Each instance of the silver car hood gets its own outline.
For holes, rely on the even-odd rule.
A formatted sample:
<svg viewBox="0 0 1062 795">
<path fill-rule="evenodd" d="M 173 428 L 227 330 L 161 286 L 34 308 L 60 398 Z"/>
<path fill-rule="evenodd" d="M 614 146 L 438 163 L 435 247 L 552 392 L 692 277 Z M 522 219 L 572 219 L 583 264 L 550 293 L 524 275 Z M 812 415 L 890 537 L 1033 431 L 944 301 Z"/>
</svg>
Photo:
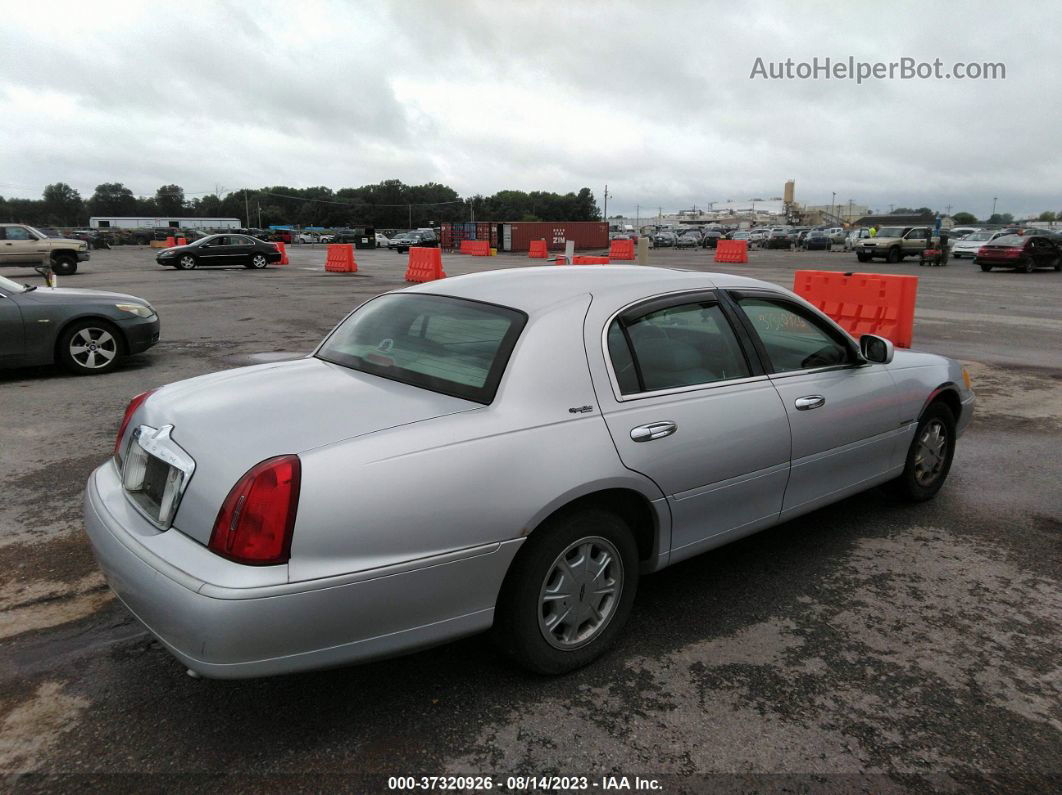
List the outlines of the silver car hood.
<svg viewBox="0 0 1062 795">
<path fill-rule="evenodd" d="M 226 495 L 239 478 L 260 461 L 283 454 L 297 453 L 346 439 L 459 412 L 483 408 L 479 404 L 362 373 L 314 358 L 233 369 L 171 384 L 154 393 L 138 413 L 136 423 L 157 427 L 173 425 L 171 438 L 196 461 L 195 471 L 173 522 L 183 532 L 206 544 L 215 518 Z"/>
</svg>

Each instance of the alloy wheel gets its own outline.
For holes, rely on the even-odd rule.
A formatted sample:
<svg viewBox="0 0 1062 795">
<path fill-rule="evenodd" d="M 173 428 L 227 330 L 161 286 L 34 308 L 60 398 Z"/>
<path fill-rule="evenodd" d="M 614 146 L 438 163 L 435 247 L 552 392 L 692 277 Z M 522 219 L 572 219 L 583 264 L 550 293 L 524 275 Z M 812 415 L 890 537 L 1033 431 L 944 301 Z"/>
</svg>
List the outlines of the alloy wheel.
<svg viewBox="0 0 1062 795">
<path fill-rule="evenodd" d="M 95 327 L 88 327 L 81 330 L 70 339 L 69 352 L 73 360 L 80 366 L 89 370 L 105 368 L 118 354 L 118 342 L 111 333 L 104 329 Z"/>
</svg>

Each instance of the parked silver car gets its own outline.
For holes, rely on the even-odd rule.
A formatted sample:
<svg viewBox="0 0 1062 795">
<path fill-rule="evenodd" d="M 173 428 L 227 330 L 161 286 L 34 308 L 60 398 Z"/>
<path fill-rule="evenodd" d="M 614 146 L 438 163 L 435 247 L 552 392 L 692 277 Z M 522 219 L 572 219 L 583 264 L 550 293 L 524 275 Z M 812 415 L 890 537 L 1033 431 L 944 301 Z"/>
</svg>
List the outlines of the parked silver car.
<svg viewBox="0 0 1062 795">
<path fill-rule="evenodd" d="M 565 672 L 592 661 L 617 638 L 631 609 L 640 576 L 885 482 L 913 501 L 934 497 L 948 475 L 956 439 L 970 421 L 974 398 L 962 366 L 941 356 L 894 349 L 889 341 L 869 335 L 857 342 L 824 315 L 786 290 L 749 278 L 639 267 L 508 269 L 433 282 L 378 296 L 355 310 L 306 358 L 214 373 L 163 387 L 132 400 L 118 431 L 113 457 L 91 474 L 85 497 L 85 526 L 108 582 L 128 608 L 193 672 L 212 677 L 250 677 L 336 665 L 405 652 L 491 627 L 501 646 L 523 665 L 542 673 Z"/>
</svg>

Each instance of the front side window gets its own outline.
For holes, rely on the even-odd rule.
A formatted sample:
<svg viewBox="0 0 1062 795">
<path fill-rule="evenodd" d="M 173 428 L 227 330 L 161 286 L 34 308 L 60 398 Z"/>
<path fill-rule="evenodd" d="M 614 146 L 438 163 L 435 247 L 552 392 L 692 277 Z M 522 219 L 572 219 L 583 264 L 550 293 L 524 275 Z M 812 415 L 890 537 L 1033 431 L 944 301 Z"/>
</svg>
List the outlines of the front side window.
<svg viewBox="0 0 1062 795">
<path fill-rule="evenodd" d="M 13 241 L 31 241 L 36 239 L 28 230 L 22 227 L 14 226 L 6 228 L 6 239 Z"/>
<path fill-rule="evenodd" d="M 804 310 L 784 302 L 752 297 L 738 298 L 739 304 L 751 322 L 767 353 L 775 372 L 785 372 L 847 364 L 851 361 L 850 349 L 838 338 L 833 330 L 826 327 Z"/>
<path fill-rule="evenodd" d="M 317 357 L 352 369 L 453 396 L 487 404 L 492 401 L 509 358 L 527 318 L 522 312 L 499 306 L 443 296 L 391 294 L 372 300 L 345 320 L 318 350 Z"/>
<path fill-rule="evenodd" d="M 735 336 L 718 303 L 713 298 L 707 300 L 667 307 L 639 315 L 626 315 L 614 320 L 607 337 L 609 352 L 620 393 L 624 395 L 705 384 L 750 376 L 751 372 Z"/>
</svg>

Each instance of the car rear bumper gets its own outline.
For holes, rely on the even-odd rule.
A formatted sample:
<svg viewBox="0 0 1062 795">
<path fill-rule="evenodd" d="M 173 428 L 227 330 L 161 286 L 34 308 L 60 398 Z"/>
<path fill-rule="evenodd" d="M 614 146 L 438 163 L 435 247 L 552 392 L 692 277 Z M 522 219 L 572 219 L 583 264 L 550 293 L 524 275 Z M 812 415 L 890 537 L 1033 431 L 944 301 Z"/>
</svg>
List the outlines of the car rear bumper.
<svg viewBox="0 0 1062 795">
<path fill-rule="evenodd" d="M 417 567 L 391 567 L 363 573 L 360 579 L 338 578 L 252 587 L 235 587 L 204 581 L 186 562 L 212 555 L 199 544 L 174 529 L 161 533 L 149 527 L 125 498 L 113 460 L 97 469 L 89 478 L 84 499 L 85 528 L 106 581 L 125 606 L 186 667 L 210 678 L 242 678 L 273 675 L 358 662 L 413 650 L 486 629 L 491 625 L 496 598 L 505 574 L 523 538 L 465 551 L 465 557 L 454 559 L 456 553 L 417 562 Z M 170 560 L 156 553 L 170 549 Z M 185 561 L 179 569 L 173 559 Z"/>
</svg>

